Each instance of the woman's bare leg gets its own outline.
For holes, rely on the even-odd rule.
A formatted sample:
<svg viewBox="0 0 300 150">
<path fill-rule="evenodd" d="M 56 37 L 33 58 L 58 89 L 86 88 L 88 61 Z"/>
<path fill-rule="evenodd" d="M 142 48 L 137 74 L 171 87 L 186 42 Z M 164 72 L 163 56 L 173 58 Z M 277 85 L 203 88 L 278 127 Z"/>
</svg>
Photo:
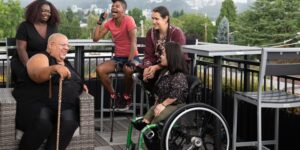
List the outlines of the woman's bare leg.
<svg viewBox="0 0 300 150">
<path fill-rule="evenodd" d="M 111 81 L 109 77 L 109 73 L 111 73 L 115 71 L 115 67 L 116 63 L 112 60 L 107 60 L 109 61 L 106 61 L 97 66 L 96 70 L 97 74 L 99 77 L 101 82 L 104 87 L 110 94 L 114 93 L 114 90 L 111 84 Z"/>
</svg>

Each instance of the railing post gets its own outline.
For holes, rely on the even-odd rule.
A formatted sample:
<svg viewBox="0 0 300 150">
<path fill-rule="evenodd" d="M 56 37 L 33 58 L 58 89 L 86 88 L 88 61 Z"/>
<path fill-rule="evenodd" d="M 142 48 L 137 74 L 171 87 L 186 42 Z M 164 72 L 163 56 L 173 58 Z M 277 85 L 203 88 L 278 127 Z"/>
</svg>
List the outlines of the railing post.
<svg viewBox="0 0 300 150">
<path fill-rule="evenodd" d="M 248 71 L 250 66 L 249 66 L 247 62 L 248 58 L 248 55 L 245 55 L 244 58 L 244 60 L 246 60 L 244 63 L 244 91 L 249 91 L 250 89 L 250 76 L 249 71 Z"/>
<path fill-rule="evenodd" d="M 214 62 L 215 66 L 214 68 L 214 72 L 213 76 L 214 76 L 213 86 L 214 90 L 214 94 L 213 99 L 214 97 L 215 104 L 214 104 L 217 109 L 222 113 L 222 56 L 214 56 Z M 217 135 L 214 140 L 215 140 L 216 149 L 221 149 L 220 135 L 220 131 L 217 130 L 218 128 L 219 130 L 221 126 L 219 122 L 215 122 L 216 124 L 216 132 Z"/>
<path fill-rule="evenodd" d="M 83 49 L 84 51 L 84 46 L 75 46 L 75 57 L 74 64 L 75 68 L 77 71 L 78 72 L 79 72 L 82 79 L 84 79 L 84 56 Z"/>
</svg>

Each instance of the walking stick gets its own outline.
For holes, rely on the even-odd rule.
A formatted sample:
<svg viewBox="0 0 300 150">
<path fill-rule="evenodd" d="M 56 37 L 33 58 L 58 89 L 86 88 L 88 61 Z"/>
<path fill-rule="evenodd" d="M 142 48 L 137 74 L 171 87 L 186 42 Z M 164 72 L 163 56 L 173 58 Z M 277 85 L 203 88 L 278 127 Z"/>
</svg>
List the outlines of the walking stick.
<svg viewBox="0 0 300 150">
<path fill-rule="evenodd" d="M 113 133 L 114 119 L 115 104 L 115 99 L 111 99 L 111 103 L 112 111 L 109 113 L 111 113 L 110 117 L 111 115 L 111 133 L 110 142 L 113 142 Z M 114 86 L 114 90 L 117 91 L 117 87 L 118 73 L 118 68 L 119 66 L 117 62 L 115 69 L 115 75 L 116 81 Z M 119 97 L 117 93 L 117 98 Z"/>
<path fill-rule="evenodd" d="M 58 97 L 58 109 L 57 124 L 57 131 L 56 146 L 56 150 L 59 150 L 59 146 L 60 134 L 60 124 L 61 112 L 61 108 L 62 92 L 62 81 L 60 78 L 59 82 L 59 86 Z"/>
</svg>

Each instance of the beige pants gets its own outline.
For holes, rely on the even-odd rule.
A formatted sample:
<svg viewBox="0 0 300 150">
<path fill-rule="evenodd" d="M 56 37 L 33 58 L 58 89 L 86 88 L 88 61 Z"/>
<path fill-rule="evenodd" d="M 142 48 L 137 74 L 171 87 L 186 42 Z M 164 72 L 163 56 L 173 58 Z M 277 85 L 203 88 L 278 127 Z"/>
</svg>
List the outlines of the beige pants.
<svg viewBox="0 0 300 150">
<path fill-rule="evenodd" d="M 147 112 L 144 117 L 144 119 L 145 119 L 152 123 L 150 124 L 155 124 L 166 119 L 168 117 L 176 110 L 181 107 L 185 105 L 183 104 L 179 104 L 175 105 L 170 105 L 166 106 L 166 108 L 158 115 L 160 116 L 155 116 L 154 114 L 154 110 L 156 106 L 157 105 L 153 105 Z"/>
</svg>

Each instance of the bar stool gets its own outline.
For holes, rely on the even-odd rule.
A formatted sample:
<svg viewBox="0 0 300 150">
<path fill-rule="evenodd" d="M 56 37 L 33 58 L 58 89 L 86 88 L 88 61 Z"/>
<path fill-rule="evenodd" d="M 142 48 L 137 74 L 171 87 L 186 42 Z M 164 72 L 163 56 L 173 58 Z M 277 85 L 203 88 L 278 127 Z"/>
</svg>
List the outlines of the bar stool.
<svg viewBox="0 0 300 150">
<path fill-rule="evenodd" d="M 115 109 L 115 112 L 130 113 L 132 113 L 134 119 L 135 116 L 136 118 L 136 111 L 137 105 L 140 106 L 140 115 L 143 115 L 143 110 L 145 106 L 144 101 L 144 89 L 142 85 L 140 80 L 138 78 L 138 73 L 135 73 L 131 76 L 133 76 L 133 85 L 132 104 L 132 108 L 131 106 L 129 110 L 121 110 Z M 101 99 L 100 106 L 101 104 L 100 111 L 100 132 L 103 132 L 103 126 L 104 112 L 110 112 L 113 110 L 110 108 L 105 108 L 104 105 L 104 94 L 105 94 L 103 85 L 101 85 Z M 112 85 L 114 81 L 124 77 L 124 73 L 120 72 L 116 73 L 110 73 L 109 76 L 112 79 Z M 136 97 L 137 91 L 137 85 L 140 85 L 141 89 L 140 102 L 139 104 L 136 103 L 137 99 Z M 147 100 L 146 105 L 149 110 L 149 103 Z M 148 99 L 147 96 L 146 99 Z"/>
</svg>

